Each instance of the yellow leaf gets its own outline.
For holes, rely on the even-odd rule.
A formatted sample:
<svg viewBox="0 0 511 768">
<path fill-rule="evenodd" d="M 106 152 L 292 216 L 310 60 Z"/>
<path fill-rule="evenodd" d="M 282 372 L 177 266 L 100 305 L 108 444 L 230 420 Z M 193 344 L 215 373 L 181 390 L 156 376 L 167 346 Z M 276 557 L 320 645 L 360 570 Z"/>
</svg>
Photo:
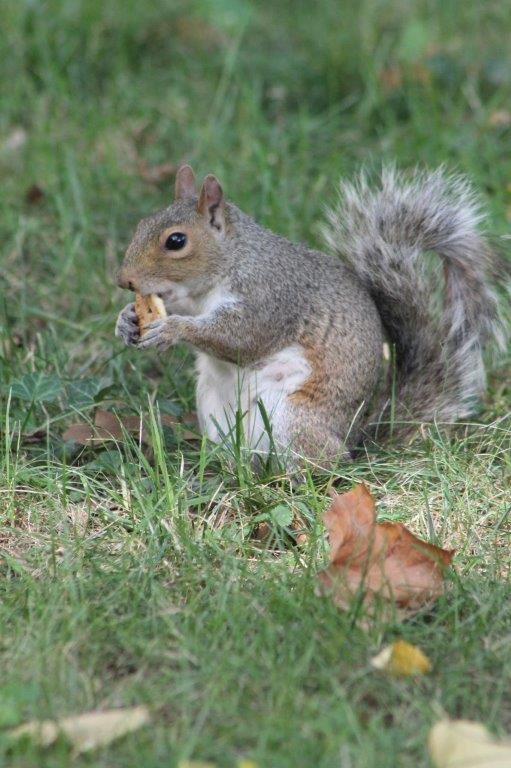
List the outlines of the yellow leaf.
<svg viewBox="0 0 511 768">
<path fill-rule="evenodd" d="M 481 724 L 473 721 L 444 719 L 436 723 L 430 731 L 428 742 L 430 755 L 436 768 L 509 768 L 511 764 L 511 739 L 498 740 Z"/>
<path fill-rule="evenodd" d="M 258 765 L 255 761 L 247 759 L 243 759 L 238 762 L 238 768 L 259 768 Z"/>
<path fill-rule="evenodd" d="M 149 712 L 145 706 L 129 708 L 89 712 L 80 715 L 63 718 L 56 721 L 31 721 L 11 730 L 9 734 L 13 740 L 28 736 L 41 746 L 46 747 L 50 745 L 61 735 L 72 745 L 76 754 L 88 751 L 108 744 L 118 738 L 141 727 L 149 722 L 150 718 Z"/>
<path fill-rule="evenodd" d="M 371 660 L 371 665 L 377 669 L 392 673 L 392 674 L 405 676 L 421 674 L 425 674 L 431 670 L 431 663 L 421 649 L 402 640 L 398 640 L 387 646 Z"/>
</svg>

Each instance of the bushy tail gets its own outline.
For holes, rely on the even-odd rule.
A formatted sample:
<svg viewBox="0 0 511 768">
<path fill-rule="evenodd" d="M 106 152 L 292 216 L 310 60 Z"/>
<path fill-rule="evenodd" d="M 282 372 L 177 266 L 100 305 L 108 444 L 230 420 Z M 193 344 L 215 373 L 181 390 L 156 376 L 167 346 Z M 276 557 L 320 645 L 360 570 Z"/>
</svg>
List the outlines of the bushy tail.
<svg viewBox="0 0 511 768">
<path fill-rule="evenodd" d="M 483 218 L 478 201 L 467 181 L 442 169 L 429 173 L 415 170 L 410 176 L 386 168 L 377 189 L 370 189 L 365 175 L 361 174 L 354 184 L 342 182 L 340 205 L 329 213 L 325 234 L 329 244 L 350 266 L 370 292 L 378 308 L 390 342 L 395 351 L 392 407 L 388 391 L 374 414 L 373 420 L 389 420 L 391 412 L 396 422 L 441 420 L 450 421 L 468 416 L 485 388 L 485 373 L 482 354 L 484 341 L 493 338 L 503 344 L 503 331 L 495 288 L 502 264 L 479 229 Z M 445 283 L 442 308 L 435 299 L 435 282 L 427 252 L 435 252 L 442 260 Z"/>
</svg>

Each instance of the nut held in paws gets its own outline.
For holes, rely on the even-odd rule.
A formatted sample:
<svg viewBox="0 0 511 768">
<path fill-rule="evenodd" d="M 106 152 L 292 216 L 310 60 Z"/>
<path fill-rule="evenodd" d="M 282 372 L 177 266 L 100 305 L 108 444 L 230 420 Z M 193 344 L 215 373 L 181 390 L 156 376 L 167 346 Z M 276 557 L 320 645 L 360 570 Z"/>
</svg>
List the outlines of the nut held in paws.
<svg viewBox="0 0 511 768">
<path fill-rule="evenodd" d="M 143 296 L 140 294 L 136 294 L 135 299 L 135 309 L 138 319 L 141 338 L 144 334 L 148 324 L 156 320 L 164 318 L 167 316 L 166 310 L 163 302 L 161 298 L 155 294 L 151 294 Z"/>
</svg>

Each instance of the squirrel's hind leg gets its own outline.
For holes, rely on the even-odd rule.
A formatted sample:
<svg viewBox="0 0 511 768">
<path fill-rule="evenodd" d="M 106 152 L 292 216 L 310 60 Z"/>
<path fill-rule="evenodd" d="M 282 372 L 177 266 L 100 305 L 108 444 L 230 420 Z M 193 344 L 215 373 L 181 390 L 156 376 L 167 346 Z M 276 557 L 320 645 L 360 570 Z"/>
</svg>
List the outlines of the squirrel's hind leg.
<svg viewBox="0 0 511 768">
<path fill-rule="evenodd" d="M 330 471 L 336 466 L 352 460 L 352 455 L 347 446 L 345 437 L 349 430 L 348 425 L 343 436 L 333 430 L 330 421 L 322 414 L 306 408 L 288 405 L 287 419 L 288 455 L 287 464 L 290 469 L 297 467 L 306 467 L 317 472 Z"/>
</svg>

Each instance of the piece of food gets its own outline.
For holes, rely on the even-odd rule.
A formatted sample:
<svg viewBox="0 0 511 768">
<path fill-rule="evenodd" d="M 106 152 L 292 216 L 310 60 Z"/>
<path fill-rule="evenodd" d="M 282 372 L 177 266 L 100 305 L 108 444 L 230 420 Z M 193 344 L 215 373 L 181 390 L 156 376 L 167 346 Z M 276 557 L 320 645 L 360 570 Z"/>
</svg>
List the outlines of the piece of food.
<svg viewBox="0 0 511 768">
<path fill-rule="evenodd" d="M 135 309 L 139 324 L 140 332 L 140 336 L 144 335 L 148 324 L 156 320 L 164 318 L 167 316 L 166 310 L 163 302 L 161 298 L 155 294 L 150 294 L 143 296 L 140 294 L 136 294 L 135 299 Z"/>
</svg>

